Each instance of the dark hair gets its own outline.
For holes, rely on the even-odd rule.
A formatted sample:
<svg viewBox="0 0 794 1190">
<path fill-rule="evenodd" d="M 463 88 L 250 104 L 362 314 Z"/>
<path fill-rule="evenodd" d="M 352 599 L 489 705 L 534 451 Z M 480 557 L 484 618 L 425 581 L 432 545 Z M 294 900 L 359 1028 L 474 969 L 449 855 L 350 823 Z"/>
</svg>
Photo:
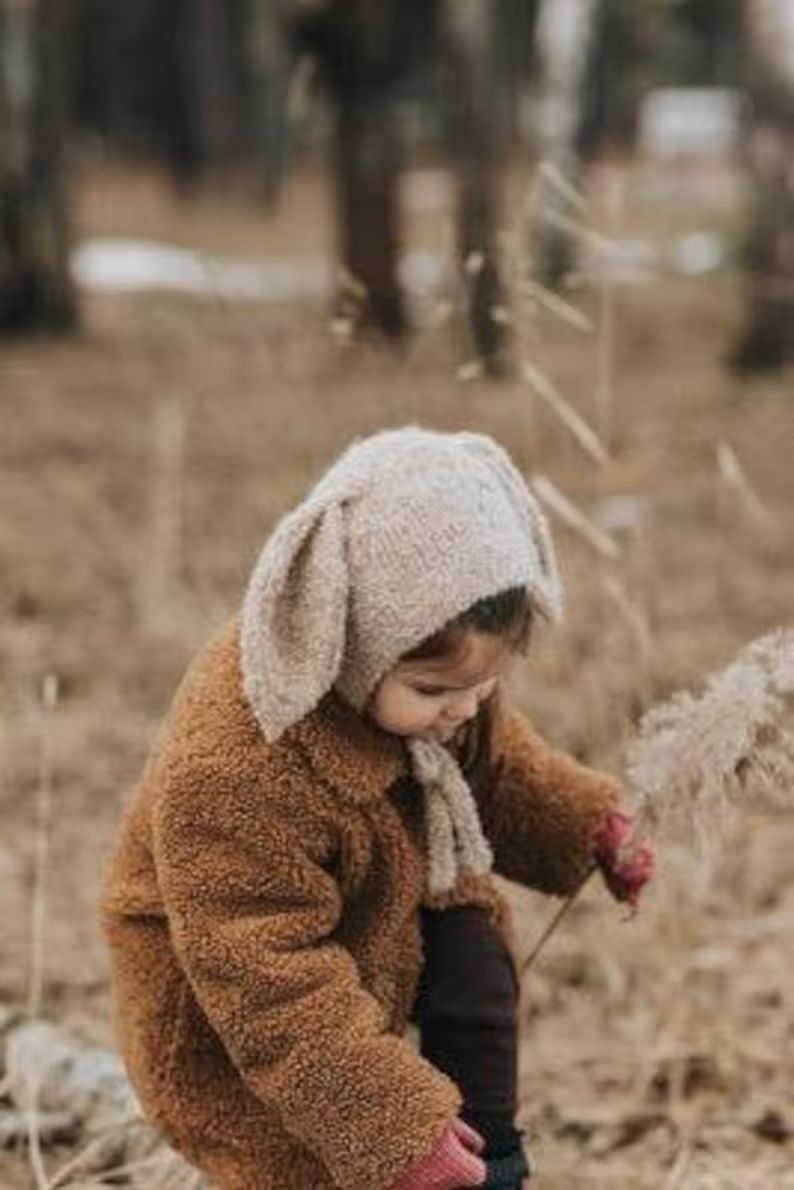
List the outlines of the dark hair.
<svg viewBox="0 0 794 1190">
<path fill-rule="evenodd" d="M 525 587 L 512 587 L 478 601 L 403 656 L 402 660 L 435 660 L 454 655 L 470 631 L 501 637 L 518 652 L 526 652 L 529 642 L 535 612 Z M 497 710 L 498 692 L 494 693 L 481 704 L 475 717 L 465 728 L 460 738 L 456 741 L 455 750 L 465 778 L 479 801 L 496 777 L 493 763 L 491 738 Z"/>
<path fill-rule="evenodd" d="M 453 655 L 470 631 L 501 637 L 517 651 L 524 652 L 528 645 L 532 626 L 533 610 L 525 587 L 512 587 L 478 601 L 404 655 L 401 660 L 433 660 Z"/>
</svg>

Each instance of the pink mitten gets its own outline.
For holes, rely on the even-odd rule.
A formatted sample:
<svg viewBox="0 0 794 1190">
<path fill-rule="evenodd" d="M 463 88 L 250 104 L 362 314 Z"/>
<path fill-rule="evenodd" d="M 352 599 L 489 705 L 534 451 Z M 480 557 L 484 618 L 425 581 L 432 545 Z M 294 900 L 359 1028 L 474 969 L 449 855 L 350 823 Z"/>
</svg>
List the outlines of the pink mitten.
<svg viewBox="0 0 794 1190">
<path fill-rule="evenodd" d="M 652 844 L 646 839 L 636 845 L 630 844 L 632 825 L 630 817 L 625 812 L 615 811 L 609 815 L 597 837 L 595 857 L 609 890 L 618 901 L 628 902 L 633 909 L 637 908 L 640 895 L 645 885 L 652 877 L 655 865 L 655 858 Z"/>
<path fill-rule="evenodd" d="M 485 1145 L 479 1134 L 462 1121 L 455 1119 L 446 1128 L 430 1153 L 415 1164 L 391 1185 L 390 1190 L 460 1190 L 464 1188 L 484 1186 L 486 1178 L 486 1166 L 478 1155 Z"/>
</svg>

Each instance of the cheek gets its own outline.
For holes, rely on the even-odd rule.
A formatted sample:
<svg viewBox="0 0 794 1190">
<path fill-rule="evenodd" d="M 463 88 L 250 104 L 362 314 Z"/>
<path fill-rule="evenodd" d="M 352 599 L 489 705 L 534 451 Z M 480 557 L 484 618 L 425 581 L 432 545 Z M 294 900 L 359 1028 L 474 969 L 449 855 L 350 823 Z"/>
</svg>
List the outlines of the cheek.
<svg viewBox="0 0 794 1190">
<path fill-rule="evenodd" d="M 432 723 L 437 715 L 437 710 L 432 703 L 420 698 L 409 696 L 400 700 L 393 708 L 395 720 L 410 730 L 417 730 Z"/>
<path fill-rule="evenodd" d="M 387 731 L 410 734 L 424 729 L 432 725 L 438 716 L 438 708 L 427 701 L 405 692 L 384 691 L 382 695 L 374 701 L 371 714 L 377 723 Z"/>
</svg>

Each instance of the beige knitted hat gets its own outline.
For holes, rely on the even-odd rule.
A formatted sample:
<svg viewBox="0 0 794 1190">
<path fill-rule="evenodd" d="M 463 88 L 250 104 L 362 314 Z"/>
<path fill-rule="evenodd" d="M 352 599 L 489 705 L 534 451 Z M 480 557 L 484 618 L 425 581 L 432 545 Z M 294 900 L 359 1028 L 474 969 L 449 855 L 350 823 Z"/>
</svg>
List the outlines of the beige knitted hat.
<svg viewBox="0 0 794 1190">
<path fill-rule="evenodd" d="M 562 597 L 552 545 L 543 513 L 507 454 L 488 437 L 471 433 L 445 434 L 411 427 L 382 432 L 353 444 L 328 471 L 303 502 L 279 523 L 256 563 L 243 603 L 240 640 L 245 691 L 264 736 L 272 741 L 310 712 L 333 687 L 354 708 L 362 710 L 381 679 L 406 653 L 479 600 L 511 587 L 525 586 L 532 604 L 552 619 L 561 614 Z M 441 791 L 437 800 L 460 804 L 462 794 L 449 794 L 457 780 L 448 765 L 449 754 L 441 746 L 413 740 L 409 746 L 420 781 Z M 437 867 L 444 867 L 446 885 L 457 865 L 449 856 L 450 846 L 465 859 L 467 848 L 459 835 L 471 835 L 470 806 L 460 814 Z M 483 839 L 464 865 L 485 870 L 491 859 Z"/>
</svg>

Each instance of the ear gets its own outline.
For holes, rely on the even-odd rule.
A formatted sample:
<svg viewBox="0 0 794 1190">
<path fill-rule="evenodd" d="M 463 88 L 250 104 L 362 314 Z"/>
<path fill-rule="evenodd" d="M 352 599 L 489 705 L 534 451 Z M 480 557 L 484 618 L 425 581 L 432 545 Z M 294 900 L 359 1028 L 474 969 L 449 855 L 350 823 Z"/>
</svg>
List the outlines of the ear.
<svg viewBox="0 0 794 1190">
<path fill-rule="evenodd" d="M 283 519 L 265 545 L 255 567 L 244 598 L 240 629 L 241 659 L 245 692 L 264 735 L 271 742 L 312 710 L 336 682 L 344 650 L 349 586 L 343 510 L 337 501 L 307 501 Z"/>
<path fill-rule="evenodd" d="M 527 531 L 536 551 L 540 570 L 539 581 L 530 585 L 530 594 L 537 602 L 544 614 L 554 621 L 562 618 L 563 604 L 563 594 L 552 539 L 546 518 L 537 499 L 507 453 L 493 441 L 485 436 L 472 433 L 462 433 L 468 448 L 486 462 L 505 492 L 510 502 Z"/>
</svg>

